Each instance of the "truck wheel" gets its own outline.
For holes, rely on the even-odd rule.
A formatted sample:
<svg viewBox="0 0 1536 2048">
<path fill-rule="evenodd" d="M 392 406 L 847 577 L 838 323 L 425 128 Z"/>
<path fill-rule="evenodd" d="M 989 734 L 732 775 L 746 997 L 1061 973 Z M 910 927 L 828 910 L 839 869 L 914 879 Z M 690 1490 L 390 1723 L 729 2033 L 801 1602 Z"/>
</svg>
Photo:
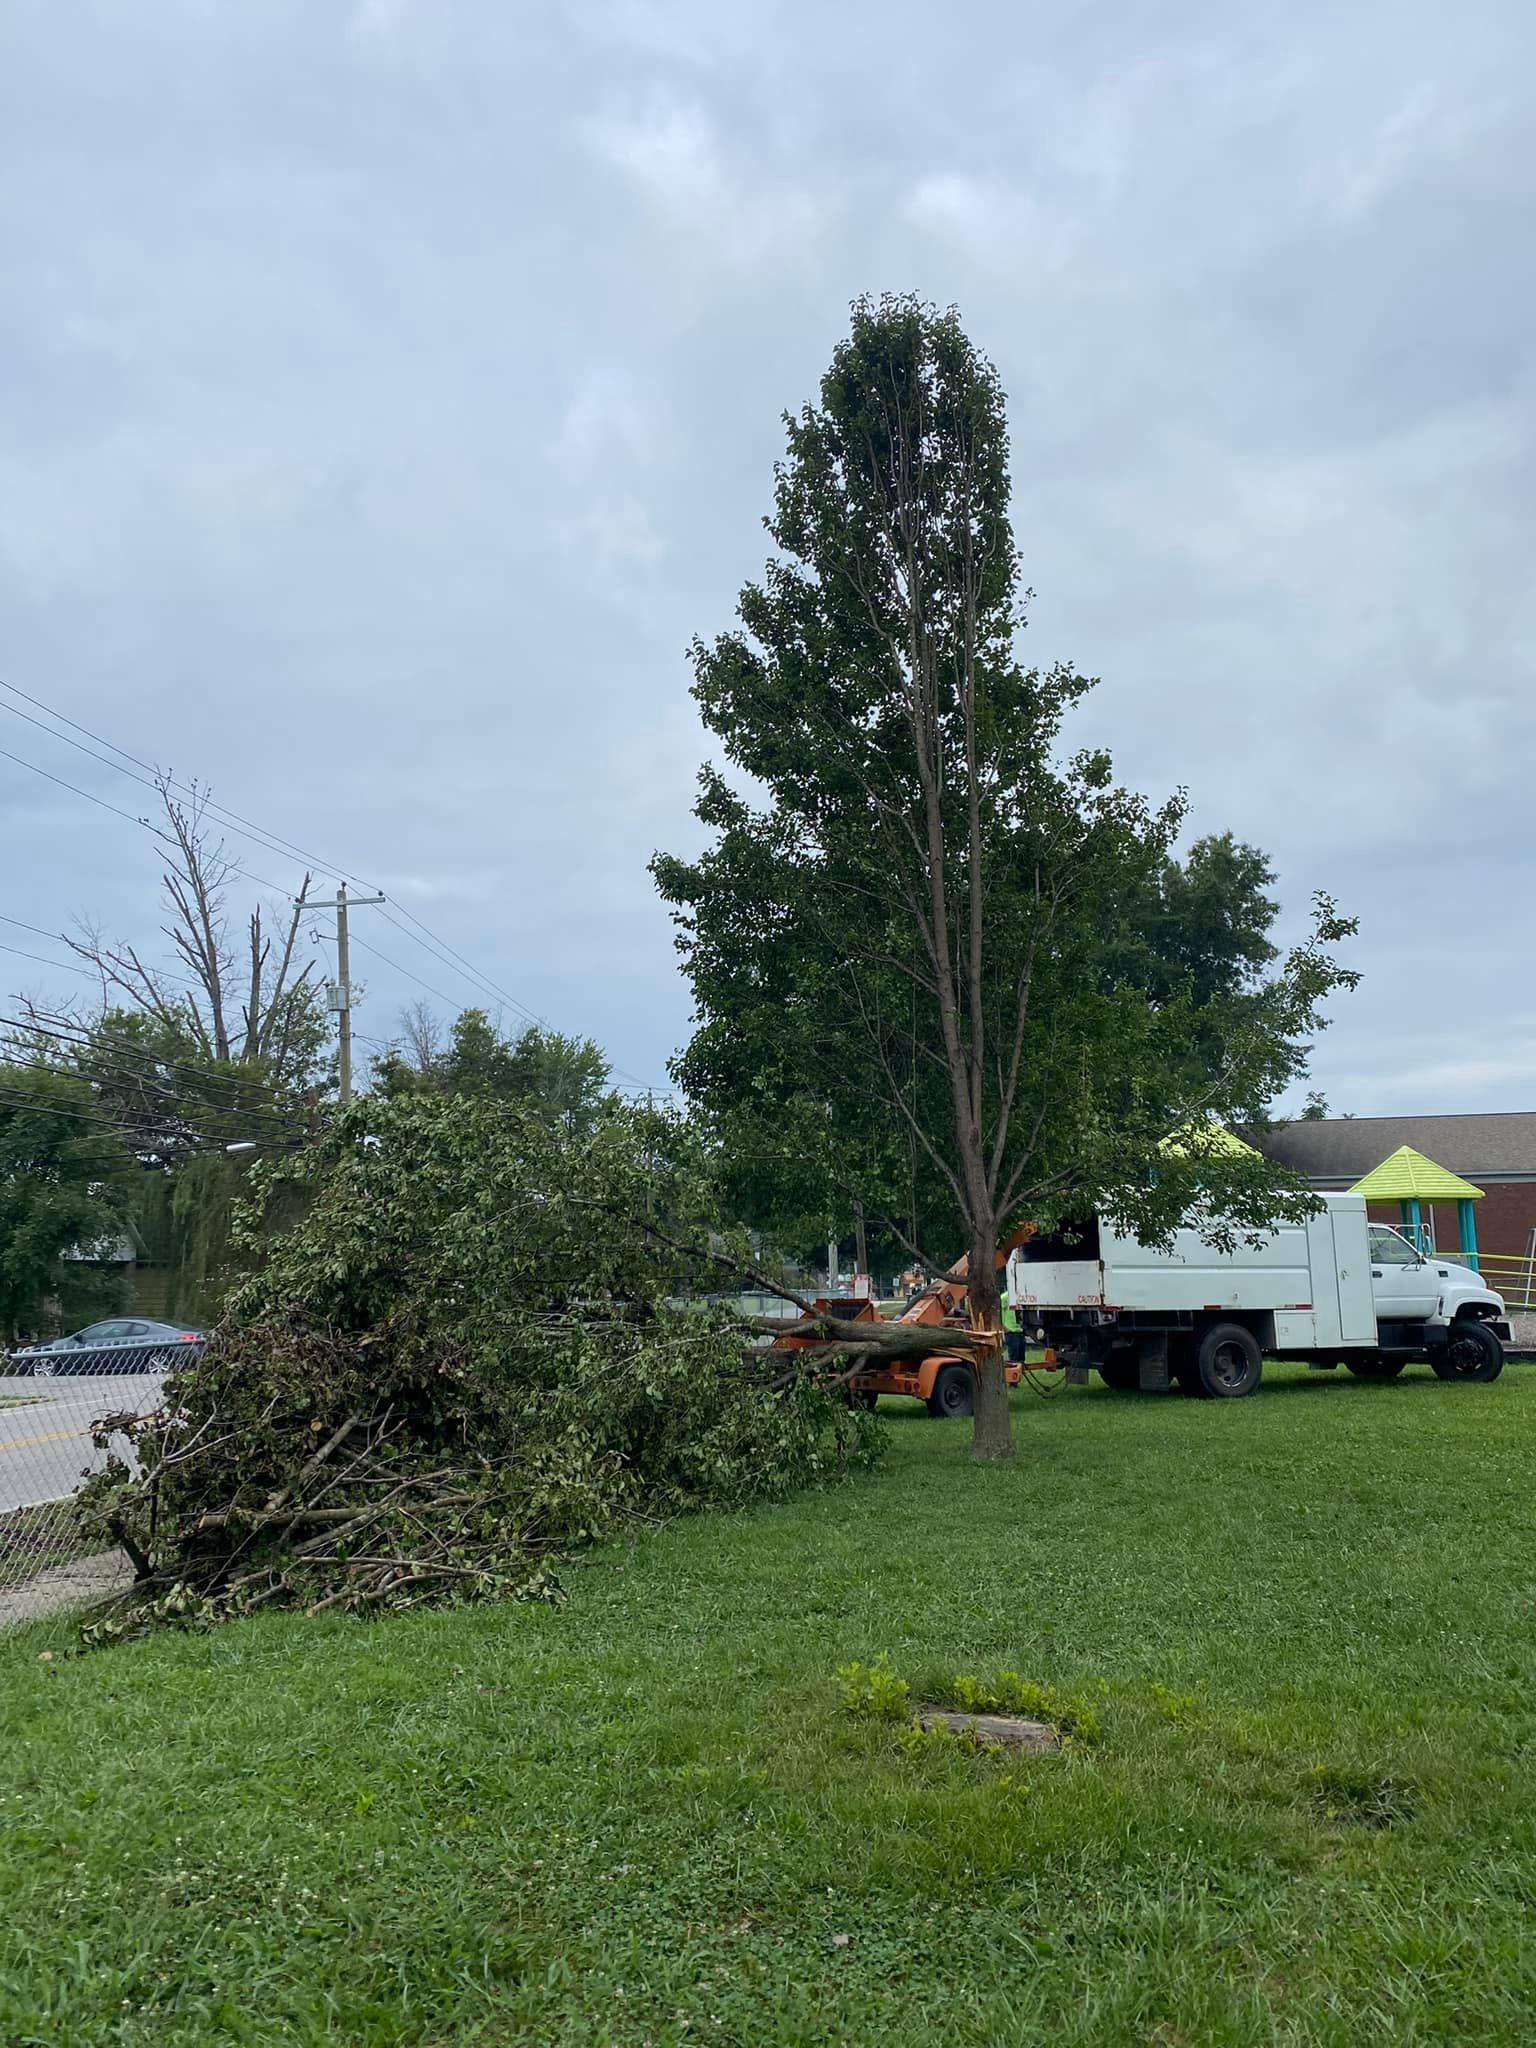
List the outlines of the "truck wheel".
<svg viewBox="0 0 1536 2048">
<path fill-rule="evenodd" d="M 1397 1377 L 1403 1370 L 1407 1360 L 1377 1354 L 1346 1358 L 1344 1362 L 1350 1374 L 1363 1379 L 1381 1381 Z"/>
<path fill-rule="evenodd" d="M 939 1420 L 971 1416 L 974 1411 L 974 1381 L 969 1367 L 951 1363 L 940 1370 L 927 1403 L 930 1414 Z"/>
<path fill-rule="evenodd" d="M 848 1406 L 856 1411 L 871 1412 L 876 1410 L 879 1394 L 873 1389 L 849 1387 L 845 1391 L 845 1396 Z"/>
<path fill-rule="evenodd" d="M 1262 1369 L 1262 1353 L 1257 1342 L 1248 1330 L 1238 1324 L 1224 1323 L 1213 1326 L 1201 1339 L 1196 1357 L 1195 1375 L 1198 1394 L 1208 1398 L 1238 1398 L 1252 1394 L 1258 1387 Z"/>
<path fill-rule="evenodd" d="M 1098 1364 L 1097 1370 L 1104 1385 L 1116 1391 L 1139 1391 L 1139 1367 L 1136 1358 L 1111 1355 Z"/>
<path fill-rule="evenodd" d="M 1504 1361 L 1503 1347 L 1499 1337 L 1485 1322 L 1472 1318 L 1462 1318 L 1453 1323 L 1447 1345 L 1431 1354 L 1430 1361 L 1433 1371 L 1441 1380 L 1486 1383 L 1496 1380 L 1502 1370 Z"/>
</svg>

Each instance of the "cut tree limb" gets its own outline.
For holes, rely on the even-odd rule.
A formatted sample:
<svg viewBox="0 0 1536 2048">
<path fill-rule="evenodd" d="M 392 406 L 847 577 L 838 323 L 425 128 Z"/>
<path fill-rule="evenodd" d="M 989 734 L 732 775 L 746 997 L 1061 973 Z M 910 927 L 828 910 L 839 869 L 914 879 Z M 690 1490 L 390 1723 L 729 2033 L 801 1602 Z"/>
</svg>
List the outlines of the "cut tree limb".
<svg viewBox="0 0 1536 2048">
<path fill-rule="evenodd" d="M 867 1320 L 858 1321 L 825 1315 L 811 1315 L 792 1323 L 763 1318 L 744 1318 L 744 1327 L 778 1338 L 795 1338 L 795 1349 L 827 1348 L 894 1358 L 924 1358 L 961 1352 L 981 1357 L 998 1348 L 1000 1333 L 949 1324 L 917 1324 Z"/>
</svg>

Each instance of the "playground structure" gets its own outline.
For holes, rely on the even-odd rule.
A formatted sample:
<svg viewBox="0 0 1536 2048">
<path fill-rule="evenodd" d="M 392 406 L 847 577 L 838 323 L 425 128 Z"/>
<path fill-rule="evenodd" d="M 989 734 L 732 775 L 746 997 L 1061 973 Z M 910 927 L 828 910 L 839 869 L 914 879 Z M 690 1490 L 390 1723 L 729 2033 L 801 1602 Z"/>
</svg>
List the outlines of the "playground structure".
<svg viewBox="0 0 1536 2048">
<path fill-rule="evenodd" d="M 1402 1145 L 1352 1186 L 1350 1191 L 1373 1203 L 1397 1202 L 1399 1209 L 1399 1228 L 1421 1253 L 1446 1255 L 1434 1242 L 1432 1228 L 1424 1223 L 1424 1211 L 1427 1206 L 1432 1219 L 1435 1203 L 1454 1203 L 1458 1214 L 1459 1259 L 1473 1271 L 1480 1271 L 1474 1205 L 1483 1198 L 1485 1192 L 1408 1145 Z"/>
</svg>

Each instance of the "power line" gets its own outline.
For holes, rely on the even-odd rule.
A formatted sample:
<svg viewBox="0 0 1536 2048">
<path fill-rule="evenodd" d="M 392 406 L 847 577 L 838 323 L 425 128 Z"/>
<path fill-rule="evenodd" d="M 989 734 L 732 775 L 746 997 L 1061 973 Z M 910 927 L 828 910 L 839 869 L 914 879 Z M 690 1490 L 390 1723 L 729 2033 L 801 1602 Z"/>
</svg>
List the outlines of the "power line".
<svg viewBox="0 0 1536 2048">
<path fill-rule="evenodd" d="M 78 796 L 117 816 L 145 829 L 154 830 L 147 820 L 130 814 L 29 761 L 0 747 L 0 756 L 26 768 Z"/>
<path fill-rule="evenodd" d="M 452 999 L 404 966 L 370 942 L 357 938 L 351 942 L 379 958 L 386 964 L 444 1003 L 452 1004 Z"/>
<path fill-rule="evenodd" d="M 68 943 L 62 934 L 34 925 L 4 913 L 0 913 L 0 920 L 36 935 L 46 937 Z"/>
<path fill-rule="evenodd" d="M 89 970 L 71 963 L 55 961 L 26 950 L 6 945 L 0 944 L 0 951 L 54 968 L 79 974 L 89 974 Z"/>
<path fill-rule="evenodd" d="M 163 787 L 178 791 L 215 817 L 215 822 L 230 821 L 225 829 L 235 829 L 239 837 L 252 837 L 253 842 L 315 866 L 331 865 L 218 803 L 192 783 L 186 783 L 168 772 L 160 770 L 9 683 L 0 678 L 0 688 L 44 710 L 48 716 L 97 741 L 98 745 L 121 757 L 115 761 L 9 704 L 0 706 L 55 739 L 60 740 L 108 768 L 160 793 Z M 125 760 L 146 771 L 143 775 L 134 775 L 121 764 Z"/>
<path fill-rule="evenodd" d="M 160 772 L 139 757 L 65 715 L 6 680 L 0 678 L 0 688 L 45 712 L 48 716 L 68 726 L 137 767 L 145 770 L 150 779 L 146 783 L 145 776 L 130 775 L 128 769 L 61 733 L 55 732 L 41 721 L 11 705 L 2 707 L 53 737 L 61 739 L 89 757 L 145 786 L 160 789 Z M 251 837 L 253 842 L 301 860 L 310 866 L 348 872 L 344 865 L 327 860 L 315 853 L 281 837 L 264 827 L 206 796 L 193 785 L 184 783 L 167 773 L 163 778 L 166 787 L 181 790 L 217 819 L 227 819 L 237 831 L 237 836 Z M 473 967 L 464 956 L 435 934 L 413 913 L 401 905 L 402 912 L 425 936 L 432 946 L 442 949 L 438 956 L 450 955 L 477 985 L 488 990 L 532 1021 L 540 1021 L 527 1007 Z M 379 894 L 378 885 L 352 870 L 351 879 Z M 404 930 L 394 918 L 389 918 L 413 943 L 424 944 L 424 940 Z M 250 879 L 259 881 L 264 886 L 275 888 L 279 886 L 251 873 Z M 446 997 L 439 997 L 444 1001 L 451 1001 Z M 36 765 L 23 762 L 27 767 Z"/>
<path fill-rule="evenodd" d="M 33 1111 L 40 1116 L 55 1117 L 107 1129 L 126 1140 L 129 1135 L 119 1123 L 100 1111 L 90 1112 L 69 1109 L 49 1102 L 40 1102 L 37 1098 L 22 1091 L 9 1090 L 0 1085 L 0 1100 Z M 194 1132 L 199 1136 L 208 1137 L 208 1133 Z M 4 1066 L 0 1063 L 0 1076 L 4 1071 Z M 214 1141 L 222 1148 L 223 1140 Z"/>
<path fill-rule="evenodd" d="M 488 992 L 531 1022 L 552 1029 L 546 1020 L 469 961 L 466 956 L 430 929 L 415 913 L 401 903 L 398 910 L 418 931 L 410 933 L 386 911 L 384 918 L 409 939 L 460 973 L 482 992 Z M 121 758 L 115 763 L 57 731 L 50 735 L 144 786 L 160 789 L 162 773 L 146 761 L 0 677 L 0 688 Z M 324 860 L 320 855 L 278 835 L 166 773 L 163 778 L 165 786 L 187 794 L 217 820 L 226 820 L 237 835 L 288 857 L 297 858 L 311 868 L 319 867 L 349 873 L 344 865 Z M 152 832 L 157 838 L 163 836 L 145 819 L 135 817 L 2 748 L 0 755 L 28 768 L 93 803 Z M 381 953 L 377 956 L 451 1007 L 453 1000 Z M 609 1070 L 644 1091 L 651 1086 L 636 1075 L 614 1064 Z M 280 886 L 242 866 L 236 870 L 262 886 L 284 894 Z M 46 733 L 52 729 L 11 704 L 3 707 Z M 379 894 L 378 885 L 351 869 L 349 878 Z M 146 772 L 149 782 L 119 764 L 125 761 Z"/>
<path fill-rule="evenodd" d="M 541 1022 L 532 1011 L 502 990 L 488 977 L 480 974 L 443 942 L 420 937 L 410 931 L 386 909 L 381 912 L 381 918 L 413 943 L 427 951 L 442 964 L 459 973 L 479 991 L 490 995 L 495 1001 L 509 1005 L 530 1023 Z"/>
<path fill-rule="evenodd" d="M 199 1084 L 220 1083 L 256 1090 L 276 1100 L 276 1092 L 268 1084 L 234 1074 L 212 1074 L 190 1062 L 166 1056 L 105 1031 L 83 1031 L 66 1019 L 53 1017 L 50 1024 L 0 1015 L 0 1026 L 45 1037 L 79 1051 L 95 1051 L 104 1044 L 119 1048 L 114 1055 L 125 1065 L 136 1064 L 142 1068 L 187 1075 Z M 258 1104 L 204 1102 L 203 1108 L 219 1113 L 261 1117 L 282 1122 L 284 1128 L 291 1128 L 288 1109 Z"/>
<path fill-rule="evenodd" d="M 65 934 L 36 926 L 1 912 L 1 921 L 73 948 L 74 943 Z M 95 966 L 82 966 L 75 962 L 44 960 L 42 956 L 29 953 L 20 953 L 21 957 L 36 959 L 47 965 L 54 966 L 92 978 L 101 978 L 102 970 Z M 169 972 L 156 972 L 155 979 L 189 990 L 203 991 L 203 984 L 184 976 Z M 18 948 L 0 947 L 0 951 L 21 952 Z"/>
<path fill-rule="evenodd" d="M 0 1102 L 44 1116 L 61 1118 L 110 1132 L 120 1140 L 128 1153 L 150 1151 L 162 1154 L 170 1149 L 223 1152 L 227 1144 L 241 1141 L 207 1132 L 183 1117 L 167 1116 L 162 1129 L 153 1137 L 147 1138 L 135 1133 L 105 1113 L 72 1110 L 38 1100 L 35 1096 L 0 1086 Z M 263 1136 L 254 1141 L 264 1145 L 297 1147 L 303 1140 L 292 1136 L 281 1138 Z M 203 1142 L 194 1145 L 187 1142 L 188 1135 Z M 0 1077 L 5 1072 L 4 1065 L 0 1063 Z"/>
</svg>

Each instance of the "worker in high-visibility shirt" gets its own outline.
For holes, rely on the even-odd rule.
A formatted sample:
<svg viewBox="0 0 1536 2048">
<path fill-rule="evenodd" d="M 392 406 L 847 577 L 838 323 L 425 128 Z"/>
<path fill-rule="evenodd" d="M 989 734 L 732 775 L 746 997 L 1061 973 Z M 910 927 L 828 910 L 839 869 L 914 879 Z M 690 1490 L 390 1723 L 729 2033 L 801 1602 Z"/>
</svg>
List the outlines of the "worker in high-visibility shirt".
<svg viewBox="0 0 1536 2048">
<path fill-rule="evenodd" d="M 1004 1335 L 1004 1347 L 1007 1360 L 1010 1364 L 1021 1364 L 1023 1356 L 1023 1338 L 1016 1310 L 1012 1304 L 1008 1290 L 1005 1284 L 1000 1293 L 1000 1313 L 1001 1325 Z"/>
</svg>

